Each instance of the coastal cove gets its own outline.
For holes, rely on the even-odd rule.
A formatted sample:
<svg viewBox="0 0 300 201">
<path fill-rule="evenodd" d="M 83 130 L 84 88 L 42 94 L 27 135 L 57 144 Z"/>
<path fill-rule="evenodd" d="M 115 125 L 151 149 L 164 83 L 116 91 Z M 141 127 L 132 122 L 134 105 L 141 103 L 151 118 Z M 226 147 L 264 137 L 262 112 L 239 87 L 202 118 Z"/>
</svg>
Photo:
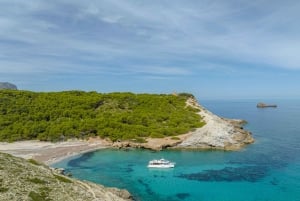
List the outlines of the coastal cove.
<svg viewBox="0 0 300 201">
<path fill-rule="evenodd" d="M 232 1 L 215 0 L 183 1 L 132 1 L 128 0 L 96 1 L 65 0 L 59 1 L 19 1 L 1 0 L 0 69 L 0 201 L 300 201 L 300 60 L 297 54 L 300 50 L 300 1 Z"/>
<path fill-rule="evenodd" d="M 127 189 L 133 195 L 136 200 L 216 200 L 234 201 L 243 200 L 273 200 L 277 201 L 290 200 L 300 201 L 300 168 L 299 146 L 300 142 L 299 130 L 300 110 L 299 101 L 279 100 L 275 103 L 281 106 L 275 109 L 271 108 L 261 110 L 255 107 L 257 100 L 249 101 L 207 101 L 201 103 L 207 108 L 218 115 L 236 119 L 246 119 L 249 123 L 244 127 L 253 133 L 256 142 L 238 151 L 191 151 L 167 150 L 158 152 L 136 149 L 123 150 L 105 149 L 74 156 L 52 165 L 56 167 L 63 167 L 76 178 L 87 180 L 109 186 Z M 162 157 L 176 162 L 176 167 L 171 170 L 149 170 L 146 166 L 149 160 Z"/>
</svg>

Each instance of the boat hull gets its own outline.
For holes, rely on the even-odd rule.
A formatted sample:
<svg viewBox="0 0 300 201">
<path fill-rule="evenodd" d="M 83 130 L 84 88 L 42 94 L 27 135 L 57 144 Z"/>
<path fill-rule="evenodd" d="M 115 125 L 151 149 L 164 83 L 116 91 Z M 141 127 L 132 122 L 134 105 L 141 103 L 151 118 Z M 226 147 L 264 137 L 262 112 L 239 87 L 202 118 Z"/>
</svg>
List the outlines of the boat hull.
<svg viewBox="0 0 300 201">
<path fill-rule="evenodd" d="M 162 158 L 163 159 L 157 160 L 153 160 L 149 162 L 147 167 L 150 168 L 174 168 L 175 164 L 175 163 L 169 161 Z"/>
<path fill-rule="evenodd" d="M 148 168 L 174 168 L 174 165 L 162 166 L 160 166 L 148 165 Z"/>
<path fill-rule="evenodd" d="M 173 164 L 169 164 L 167 165 L 149 165 L 146 167 L 151 168 L 173 168 L 176 166 Z"/>
</svg>

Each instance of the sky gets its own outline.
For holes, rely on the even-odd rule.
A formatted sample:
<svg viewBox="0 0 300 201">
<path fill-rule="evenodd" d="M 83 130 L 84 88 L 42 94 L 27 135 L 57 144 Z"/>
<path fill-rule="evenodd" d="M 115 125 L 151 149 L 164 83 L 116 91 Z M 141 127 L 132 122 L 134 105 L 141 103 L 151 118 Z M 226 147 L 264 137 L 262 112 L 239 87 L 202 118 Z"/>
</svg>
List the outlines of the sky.
<svg viewBox="0 0 300 201">
<path fill-rule="evenodd" d="M 85 0 L 25 0 L 0 0 L 0 82 L 10 82 L 16 84 L 21 90 L 44 91 L 78 90 L 103 92 L 126 91 L 137 93 L 162 93 L 185 92 L 192 93 L 200 99 L 300 98 L 300 1 L 294 0 L 191 0 L 187 1 L 177 0 Z"/>
</svg>

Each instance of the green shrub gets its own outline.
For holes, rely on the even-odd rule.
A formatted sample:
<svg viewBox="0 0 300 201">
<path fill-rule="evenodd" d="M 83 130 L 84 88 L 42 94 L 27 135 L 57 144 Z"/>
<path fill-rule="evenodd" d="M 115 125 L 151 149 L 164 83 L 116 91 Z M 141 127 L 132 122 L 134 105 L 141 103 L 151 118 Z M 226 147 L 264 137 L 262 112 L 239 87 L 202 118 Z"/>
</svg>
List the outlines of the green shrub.
<svg viewBox="0 0 300 201">
<path fill-rule="evenodd" d="M 181 96 L 187 98 L 194 98 L 194 95 L 190 93 L 179 93 L 178 96 Z"/>
<path fill-rule="evenodd" d="M 9 189 L 10 188 L 0 187 L 0 193 L 3 193 L 8 191 Z"/>
<path fill-rule="evenodd" d="M 72 183 L 72 180 L 69 179 L 65 177 L 57 175 L 54 175 L 55 178 L 62 182 L 67 183 Z"/>
<path fill-rule="evenodd" d="M 37 166 L 43 165 L 37 161 L 33 159 L 28 159 L 28 162 L 32 163 L 30 164 L 39 165 Z"/>
<path fill-rule="evenodd" d="M 30 179 L 26 179 L 29 181 L 36 184 L 46 184 L 47 182 L 42 180 L 38 178 L 28 178 Z"/>
<path fill-rule="evenodd" d="M 32 201 L 50 201 L 52 200 L 48 198 L 48 194 L 43 191 L 39 193 L 35 192 L 36 191 L 31 191 L 28 196 L 30 198 L 31 198 Z"/>
<path fill-rule="evenodd" d="M 164 134 L 160 133 L 153 133 L 149 136 L 152 138 L 163 138 L 166 136 Z"/>
</svg>

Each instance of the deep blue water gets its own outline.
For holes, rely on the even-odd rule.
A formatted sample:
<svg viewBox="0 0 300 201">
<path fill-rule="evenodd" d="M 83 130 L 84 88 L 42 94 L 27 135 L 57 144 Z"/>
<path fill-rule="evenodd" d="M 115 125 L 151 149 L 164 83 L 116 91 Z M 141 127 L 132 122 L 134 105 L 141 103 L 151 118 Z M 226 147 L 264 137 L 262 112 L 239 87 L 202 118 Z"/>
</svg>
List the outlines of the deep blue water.
<svg viewBox="0 0 300 201">
<path fill-rule="evenodd" d="M 132 150 L 128 151 L 107 149 L 76 156 L 60 162 L 53 166 L 57 167 L 63 167 L 75 177 L 81 179 L 88 180 L 105 185 L 127 189 L 133 194 L 136 200 L 151 201 L 178 201 L 182 200 L 191 201 L 300 201 L 300 100 L 278 100 L 270 102 L 278 104 L 278 108 L 257 109 L 255 100 L 244 101 L 204 101 L 200 103 L 210 110 L 223 117 L 245 119 L 249 123 L 244 127 L 252 132 L 256 142 L 239 151 L 234 152 L 212 151 L 169 151 L 155 152 L 144 150 Z M 176 168 L 167 170 L 151 170 L 146 167 L 149 160 L 162 157 L 176 162 Z"/>
</svg>

